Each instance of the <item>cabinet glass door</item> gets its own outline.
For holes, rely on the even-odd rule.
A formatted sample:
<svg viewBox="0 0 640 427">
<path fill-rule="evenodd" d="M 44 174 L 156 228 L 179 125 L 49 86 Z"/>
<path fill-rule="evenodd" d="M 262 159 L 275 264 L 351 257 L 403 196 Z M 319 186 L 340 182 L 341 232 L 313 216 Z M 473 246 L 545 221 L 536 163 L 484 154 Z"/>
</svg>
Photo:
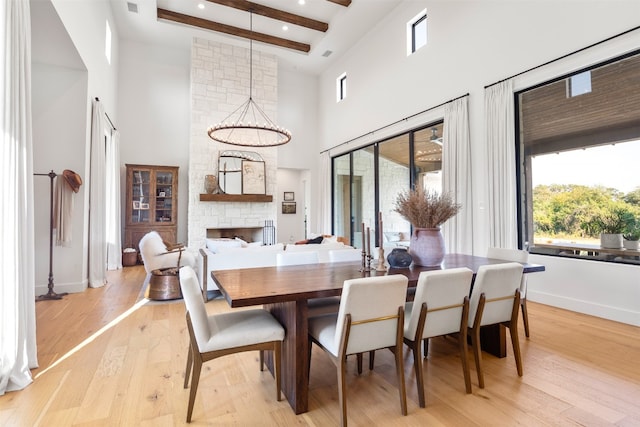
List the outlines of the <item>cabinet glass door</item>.
<svg viewBox="0 0 640 427">
<path fill-rule="evenodd" d="M 147 170 L 133 170 L 132 191 L 132 212 L 131 219 L 133 223 L 146 223 L 150 222 L 150 195 L 151 173 Z"/>
<path fill-rule="evenodd" d="M 155 215 L 155 222 L 170 222 L 173 220 L 172 213 L 172 204 L 173 174 L 172 172 L 158 171 L 156 174 Z"/>
</svg>

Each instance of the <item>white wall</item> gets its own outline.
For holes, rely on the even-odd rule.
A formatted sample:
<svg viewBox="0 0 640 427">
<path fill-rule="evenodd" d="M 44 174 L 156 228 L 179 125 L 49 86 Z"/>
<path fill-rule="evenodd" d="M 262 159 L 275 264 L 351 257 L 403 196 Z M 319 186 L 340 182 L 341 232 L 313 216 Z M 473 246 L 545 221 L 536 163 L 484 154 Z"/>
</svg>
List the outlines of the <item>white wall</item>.
<svg viewBox="0 0 640 427">
<path fill-rule="evenodd" d="M 637 26 L 640 13 L 640 2 L 633 0 L 609 1 L 461 1 L 451 2 L 406 0 L 364 38 L 321 75 L 319 85 L 320 148 L 327 149 L 467 93 L 469 97 L 474 219 L 474 253 L 483 254 L 488 243 L 486 222 L 487 186 L 486 153 L 484 121 L 484 87 L 498 81 Z M 611 274 L 607 293 L 579 304 L 581 311 L 619 320 L 617 295 L 628 295 L 630 289 L 636 292 L 640 284 L 640 274 L 629 276 L 625 266 L 601 267 Z M 562 280 L 575 266 L 562 260 L 548 260 L 559 266 L 531 281 L 531 300 L 546 291 L 554 295 L 556 304 L 569 308 L 575 306 L 561 305 L 563 301 L 574 299 L 579 290 Z M 406 23 L 426 6 L 429 22 L 428 45 L 412 56 L 406 57 Z M 619 52 L 640 46 L 639 36 L 637 31 L 625 38 L 632 41 L 617 49 L 606 44 L 579 55 L 584 66 L 610 57 L 613 51 Z M 345 71 L 348 79 L 348 98 L 339 104 L 335 100 L 335 79 Z M 576 60 L 562 61 L 561 69 L 555 64 L 544 68 L 556 76 L 574 70 Z M 420 117 L 394 127 L 394 132 L 416 126 L 421 121 Z M 587 276 L 581 286 L 603 286 L 595 277 Z M 361 142 L 379 140 L 388 130 L 364 137 Z M 636 317 L 640 310 L 640 299 L 636 298 L 630 310 Z M 516 81 L 534 84 L 530 72 Z M 536 290 L 540 279 L 550 284 L 550 289 Z M 423 116 L 423 124 L 433 120 L 434 110 Z M 541 257 L 543 265 L 549 257 Z"/>
<path fill-rule="evenodd" d="M 121 135 L 120 152 L 122 167 L 121 183 L 122 189 L 122 206 L 125 207 L 125 163 L 135 164 L 179 166 L 178 187 L 178 224 L 177 241 L 187 243 L 188 204 L 190 101 L 190 54 L 188 50 L 182 50 L 168 47 L 123 41 L 120 48 L 120 80 L 118 96 L 119 119 L 117 125 Z M 124 235 L 124 209 L 122 219 Z"/>
<path fill-rule="evenodd" d="M 64 179 L 61 175 L 66 168 L 81 174 L 84 180 L 85 127 L 75 125 L 84 122 L 87 91 L 87 71 L 35 62 L 32 67 L 32 89 L 33 161 L 34 173 L 45 174 L 52 170 L 60 176 L 54 178 L 54 190 L 58 180 Z M 83 267 L 86 256 L 84 250 L 84 216 L 83 207 L 88 193 L 87 188 L 84 184 L 78 193 L 72 195 L 74 207 L 71 213 L 71 241 L 65 246 L 56 246 L 54 237 L 52 253 L 52 268 L 55 292 L 80 292 L 86 287 L 86 277 L 83 273 Z M 34 176 L 34 202 L 35 270 L 36 296 L 47 292 L 49 269 L 50 237 L 51 182 L 48 176 Z"/>
</svg>

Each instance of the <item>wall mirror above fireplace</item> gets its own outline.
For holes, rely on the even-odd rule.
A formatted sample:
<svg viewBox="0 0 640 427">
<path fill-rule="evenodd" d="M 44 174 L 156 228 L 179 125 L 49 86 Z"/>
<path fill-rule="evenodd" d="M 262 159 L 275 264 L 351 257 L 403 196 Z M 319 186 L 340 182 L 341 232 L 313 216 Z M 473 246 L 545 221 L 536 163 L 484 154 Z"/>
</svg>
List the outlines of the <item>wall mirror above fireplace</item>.
<svg viewBox="0 0 640 427">
<path fill-rule="evenodd" d="M 258 153 L 250 151 L 228 150 L 219 152 L 218 169 L 218 182 L 221 192 L 227 194 L 243 194 L 243 161 L 258 162 L 264 162 L 263 157 Z"/>
</svg>

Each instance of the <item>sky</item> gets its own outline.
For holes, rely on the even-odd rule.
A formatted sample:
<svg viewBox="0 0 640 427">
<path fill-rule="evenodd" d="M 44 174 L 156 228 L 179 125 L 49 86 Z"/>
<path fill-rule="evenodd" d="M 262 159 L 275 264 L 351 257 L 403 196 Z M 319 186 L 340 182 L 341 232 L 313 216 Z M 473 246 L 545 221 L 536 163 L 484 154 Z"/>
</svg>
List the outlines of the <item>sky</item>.
<svg viewBox="0 0 640 427">
<path fill-rule="evenodd" d="M 562 184 L 574 184 L 592 186 L 598 185 L 615 188 L 625 193 L 629 192 L 640 186 L 640 140 L 555 154 L 539 155 L 532 159 L 533 174 L 532 179 L 533 187 L 539 185 Z"/>
</svg>

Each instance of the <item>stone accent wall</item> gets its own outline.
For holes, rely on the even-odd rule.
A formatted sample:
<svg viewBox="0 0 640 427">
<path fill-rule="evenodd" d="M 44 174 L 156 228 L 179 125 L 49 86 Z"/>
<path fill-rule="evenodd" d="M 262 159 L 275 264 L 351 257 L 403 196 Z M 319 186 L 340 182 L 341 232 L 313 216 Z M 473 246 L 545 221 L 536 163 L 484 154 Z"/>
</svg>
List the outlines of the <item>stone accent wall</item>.
<svg viewBox="0 0 640 427">
<path fill-rule="evenodd" d="M 195 38 L 192 43 L 191 68 L 191 122 L 189 176 L 188 227 L 188 247 L 195 249 L 204 247 L 207 229 L 237 227 L 262 227 L 265 220 L 273 220 L 277 227 L 277 202 L 265 203 L 215 202 L 201 202 L 198 197 L 204 191 L 204 175 L 218 173 L 218 152 L 226 150 L 241 150 L 258 152 L 265 159 L 266 194 L 273 195 L 276 201 L 277 147 L 255 149 L 218 143 L 209 138 L 207 131 L 208 127 L 223 120 L 250 97 L 250 52 L 248 44 L 246 48 L 228 45 L 203 39 Z M 258 52 L 253 49 L 253 83 L 252 98 L 273 121 L 277 123 L 277 57 Z"/>
</svg>

